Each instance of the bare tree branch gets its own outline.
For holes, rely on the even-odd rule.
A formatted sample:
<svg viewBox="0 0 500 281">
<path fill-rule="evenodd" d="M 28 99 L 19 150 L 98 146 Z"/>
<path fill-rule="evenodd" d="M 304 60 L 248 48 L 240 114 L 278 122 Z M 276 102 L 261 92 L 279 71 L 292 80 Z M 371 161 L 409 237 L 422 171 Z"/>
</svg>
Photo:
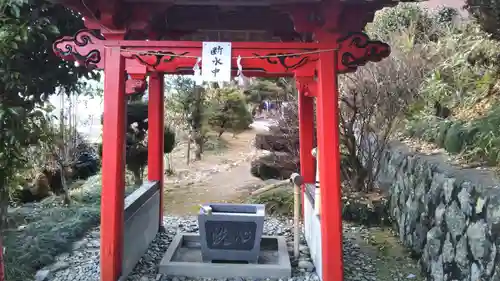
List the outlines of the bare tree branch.
<svg viewBox="0 0 500 281">
<path fill-rule="evenodd" d="M 380 163 L 395 128 L 412 103 L 418 98 L 418 91 L 424 78 L 424 70 L 427 62 L 421 59 L 416 52 L 401 54 L 396 53 L 391 57 L 381 62 L 369 64 L 359 69 L 356 73 L 340 76 L 340 122 L 342 161 L 342 174 L 345 180 L 349 182 L 350 187 L 357 191 L 371 191 L 375 186 L 380 167 Z"/>
</svg>

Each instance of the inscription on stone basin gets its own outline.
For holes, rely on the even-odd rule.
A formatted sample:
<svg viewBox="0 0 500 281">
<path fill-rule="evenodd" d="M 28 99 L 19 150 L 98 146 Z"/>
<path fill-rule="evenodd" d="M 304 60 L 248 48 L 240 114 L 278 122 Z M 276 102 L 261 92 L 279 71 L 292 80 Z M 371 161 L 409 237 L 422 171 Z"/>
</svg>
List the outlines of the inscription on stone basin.
<svg viewBox="0 0 500 281">
<path fill-rule="evenodd" d="M 224 250 L 244 250 L 249 251 L 253 249 L 255 242 L 257 226 L 255 222 L 245 222 L 223 221 L 207 221 L 205 224 L 207 244 L 207 247 L 211 249 Z"/>
<path fill-rule="evenodd" d="M 261 240 L 265 215 L 265 205 L 259 204 L 240 204 L 218 203 L 216 204 L 207 204 L 202 206 L 203 210 L 198 215 L 198 221 L 199 227 L 202 258 L 204 262 L 221 261 L 221 260 L 232 261 L 243 261 L 251 263 L 256 263 L 259 257 Z M 212 210 L 207 214 L 204 210 Z"/>
</svg>

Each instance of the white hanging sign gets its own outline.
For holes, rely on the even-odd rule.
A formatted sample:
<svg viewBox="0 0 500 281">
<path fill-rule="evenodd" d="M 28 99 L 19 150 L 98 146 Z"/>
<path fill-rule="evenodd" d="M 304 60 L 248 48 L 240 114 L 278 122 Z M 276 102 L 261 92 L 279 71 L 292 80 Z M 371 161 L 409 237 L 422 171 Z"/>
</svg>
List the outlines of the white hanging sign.
<svg viewBox="0 0 500 281">
<path fill-rule="evenodd" d="M 231 78 L 231 42 L 203 42 L 202 53 L 202 77 L 203 81 L 210 82 L 230 82 Z"/>
</svg>

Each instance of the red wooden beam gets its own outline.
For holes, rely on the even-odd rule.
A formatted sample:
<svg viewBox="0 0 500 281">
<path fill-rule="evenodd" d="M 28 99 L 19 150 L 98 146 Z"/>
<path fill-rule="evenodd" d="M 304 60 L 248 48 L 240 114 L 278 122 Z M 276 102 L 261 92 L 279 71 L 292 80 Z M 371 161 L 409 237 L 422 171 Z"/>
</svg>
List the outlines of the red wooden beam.
<svg viewBox="0 0 500 281">
<path fill-rule="evenodd" d="M 164 81 L 162 73 L 151 73 L 149 80 L 148 118 L 148 181 L 159 181 L 160 185 L 160 217 L 159 226 L 163 227 L 163 202 L 164 167 L 164 154 L 163 150 L 164 140 Z"/>
<path fill-rule="evenodd" d="M 124 79 L 125 65 L 125 61 L 118 48 L 110 48 L 105 50 L 104 102 L 103 141 L 101 212 L 101 259 L 100 263 L 101 269 L 101 280 L 115 281 L 119 278 L 121 273 L 123 244 L 124 210 L 125 166 L 125 159 L 124 155 L 125 147 L 125 122 L 126 118 L 125 109 L 125 83 Z"/>
<path fill-rule="evenodd" d="M 338 58 L 336 52 L 326 52 L 320 54 L 320 59 L 318 63 L 318 90 L 316 107 L 317 117 L 318 147 L 321 197 L 321 217 L 322 265 L 322 279 L 326 281 L 343 280 L 343 264 L 341 199 L 340 162 L 339 121 L 337 71 L 336 66 Z"/>
<path fill-rule="evenodd" d="M 274 76 L 291 76 L 295 70 L 306 68 L 309 70 L 309 74 L 313 76 L 314 70 L 314 63 L 318 58 L 318 54 L 311 54 L 298 56 L 268 57 L 280 54 L 284 55 L 304 52 L 303 50 L 297 49 L 285 49 L 281 52 L 276 53 L 273 49 L 253 50 L 246 50 L 232 49 L 233 57 L 232 61 L 233 69 L 236 70 L 236 63 L 238 55 L 242 57 L 241 63 L 246 76 L 246 72 L 275 74 Z M 166 52 L 162 55 L 142 55 L 136 51 L 128 53 L 124 51 L 126 57 L 130 59 L 136 59 L 153 71 L 158 71 L 171 74 L 175 74 L 184 69 L 192 69 L 196 62 L 198 57 L 201 57 L 201 49 L 188 49 L 189 51 L 181 49 L 174 49 L 168 52 Z M 190 57 L 181 57 L 184 55 Z"/>
<path fill-rule="evenodd" d="M 378 61 L 390 54 L 390 49 L 388 45 L 379 41 L 372 41 L 362 32 L 352 33 L 342 36 L 325 32 L 318 32 L 317 37 L 324 42 L 329 40 L 330 44 L 320 43 L 294 43 L 236 42 L 232 43 L 232 61 L 233 69 L 236 69 L 236 57 L 241 56 L 244 73 L 248 76 L 262 76 L 266 75 L 281 76 L 289 76 L 298 71 L 302 72 L 309 76 L 314 75 L 315 63 L 319 57 L 319 53 L 330 52 L 334 49 L 338 49 L 339 59 L 336 66 L 339 73 L 352 72 L 369 61 Z M 202 42 L 184 41 L 142 41 L 120 40 L 102 40 L 88 31 L 84 30 L 71 37 L 64 37 L 56 41 L 53 46 L 54 52 L 63 59 L 77 61 L 86 67 L 104 68 L 104 62 L 102 58 L 105 48 L 121 47 L 123 56 L 127 57 L 126 66 L 127 71 L 135 71 L 139 68 L 149 71 L 177 74 L 191 71 L 202 51 Z"/>
<path fill-rule="evenodd" d="M 232 45 L 232 62 L 234 74 L 236 73 L 237 57 L 241 55 L 244 73 L 248 76 L 292 76 L 295 70 L 300 69 L 312 76 L 314 73 L 314 63 L 318 58 L 318 54 L 313 52 L 322 46 L 315 43 L 273 43 L 257 42 L 259 43 L 234 42 Z M 196 62 L 197 58 L 202 56 L 202 42 L 184 41 L 103 41 L 104 47 L 118 46 L 123 47 L 123 54 L 129 59 L 137 60 L 141 64 L 145 65 L 152 71 L 158 71 L 170 74 L 189 73 Z M 304 54 L 291 56 L 291 54 L 300 54 Z"/>
<path fill-rule="evenodd" d="M 244 68 L 243 72 L 246 77 L 261 77 L 266 78 L 287 77 L 293 77 L 294 73 L 293 72 L 287 73 L 279 73 L 281 74 L 271 73 L 265 72 L 265 70 L 249 70 L 248 68 Z M 188 69 L 187 67 L 176 68 L 178 69 L 174 72 L 163 72 L 166 74 L 190 75 L 194 74 L 192 67 Z M 232 73 L 232 77 L 236 77 L 237 73 L 237 69 L 233 68 Z"/>
</svg>

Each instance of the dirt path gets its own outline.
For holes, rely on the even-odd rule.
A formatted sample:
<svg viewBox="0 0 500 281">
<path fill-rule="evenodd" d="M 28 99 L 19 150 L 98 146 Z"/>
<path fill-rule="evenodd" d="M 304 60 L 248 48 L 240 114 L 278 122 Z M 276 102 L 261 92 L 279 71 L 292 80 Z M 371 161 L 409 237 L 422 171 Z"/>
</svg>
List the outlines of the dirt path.
<svg viewBox="0 0 500 281">
<path fill-rule="evenodd" d="M 211 150 L 204 153 L 201 161 L 195 161 L 187 165 L 186 160 L 186 145 L 179 145 L 172 154 L 172 159 L 174 175 L 166 177 L 165 184 L 166 191 L 164 208 L 167 214 L 183 215 L 197 213 L 200 204 L 210 202 L 234 202 L 248 194 L 247 186 L 263 184 L 261 180 L 252 176 L 250 172 L 250 161 L 261 153 L 253 148 L 252 142 L 257 130 L 248 130 L 233 138 L 231 134 L 223 135 L 222 140 Z M 223 145 L 228 147 L 219 147 Z"/>
</svg>

